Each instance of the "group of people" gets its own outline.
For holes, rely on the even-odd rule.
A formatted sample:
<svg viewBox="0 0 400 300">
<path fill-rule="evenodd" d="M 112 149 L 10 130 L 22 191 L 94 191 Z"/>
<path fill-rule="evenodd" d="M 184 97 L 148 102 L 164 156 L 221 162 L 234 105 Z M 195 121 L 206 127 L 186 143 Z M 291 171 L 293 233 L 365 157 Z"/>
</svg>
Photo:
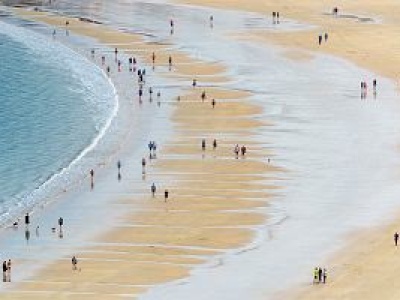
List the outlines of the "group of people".
<svg viewBox="0 0 400 300">
<path fill-rule="evenodd" d="M 236 160 L 237 159 L 239 158 L 239 154 L 241 154 L 242 157 L 246 157 L 245 156 L 247 152 L 247 147 L 243 145 L 240 147 L 237 143 L 234 148 L 234 152 L 236 156 Z"/>
<path fill-rule="evenodd" d="M 325 34 L 319 34 L 318 39 L 318 44 L 321 45 L 323 41 L 327 42 L 328 40 L 328 33 L 323 33 Z"/>
<path fill-rule="evenodd" d="M 361 81 L 360 85 L 361 89 L 361 99 L 366 99 L 368 90 L 368 86 L 366 81 Z M 372 83 L 374 97 L 376 96 L 377 88 L 377 81 L 375 78 Z"/>
<path fill-rule="evenodd" d="M 152 52 L 152 58 L 151 56 L 152 61 L 152 65 L 154 71 L 155 70 L 156 62 L 156 56 L 155 52 Z M 173 70 L 172 69 L 172 57 L 170 54 L 168 58 L 168 63 L 169 71 Z"/>
<path fill-rule="evenodd" d="M 3 261 L 3 282 L 11 282 L 11 259 L 7 260 L 9 261 Z"/>
<path fill-rule="evenodd" d="M 314 269 L 313 278 L 313 284 L 317 284 L 321 283 L 325 284 L 327 281 L 327 272 L 326 268 L 315 267 Z"/>
<path fill-rule="evenodd" d="M 150 189 L 151 189 L 151 193 L 153 198 L 154 198 L 156 194 L 157 188 L 154 182 L 153 182 Z M 164 192 L 164 202 L 168 202 L 167 201 L 169 197 L 169 192 L 167 188 Z"/>
<path fill-rule="evenodd" d="M 276 11 L 272 12 L 273 25 L 274 24 L 279 24 L 280 22 L 280 13 L 278 12 L 274 12 Z"/>
<path fill-rule="evenodd" d="M 203 153 L 206 149 L 206 139 L 202 139 L 201 146 Z M 213 139 L 212 143 L 213 149 L 214 151 L 217 147 L 217 140 L 215 139 Z"/>
<path fill-rule="evenodd" d="M 148 144 L 149 154 L 149 158 L 152 159 L 156 158 L 157 146 L 157 145 L 155 141 L 150 141 Z"/>
</svg>

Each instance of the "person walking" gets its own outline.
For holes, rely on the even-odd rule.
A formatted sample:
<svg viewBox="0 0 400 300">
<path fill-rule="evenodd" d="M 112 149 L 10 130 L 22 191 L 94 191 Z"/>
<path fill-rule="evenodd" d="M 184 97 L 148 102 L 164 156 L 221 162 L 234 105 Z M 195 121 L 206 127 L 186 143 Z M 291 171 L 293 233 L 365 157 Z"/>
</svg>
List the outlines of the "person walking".
<svg viewBox="0 0 400 300">
<path fill-rule="evenodd" d="M 77 270 L 77 265 L 78 261 L 76 257 L 74 255 L 71 260 L 72 266 L 72 270 L 75 271 Z"/>
<path fill-rule="evenodd" d="M 394 241 L 396 248 L 398 245 L 399 237 L 399 233 L 397 232 L 395 232 L 394 237 Z"/>
<path fill-rule="evenodd" d="M 215 150 L 217 147 L 217 141 L 215 138 L 213 141 L 213 149 Z"/>
<path fill-rule="evenodd" d="M 318 44 L 321 45 L 322 41 L 322 35 L 319 35 L 318 38 Z"/>
<path fill-rule="evenodd" d="M 214 99 L 212 99 L 212 108 L 215 108 L 216 102 L 216 100 Z"/>
</svg>

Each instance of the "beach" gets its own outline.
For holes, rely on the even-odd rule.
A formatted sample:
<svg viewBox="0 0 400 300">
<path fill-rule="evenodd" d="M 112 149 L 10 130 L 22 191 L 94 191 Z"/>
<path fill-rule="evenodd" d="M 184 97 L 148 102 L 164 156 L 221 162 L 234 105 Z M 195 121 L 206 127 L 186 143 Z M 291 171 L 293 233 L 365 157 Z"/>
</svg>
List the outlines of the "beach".
<svg viewBox="0 0 400 300">
<path fill-rule="evenodd" d="M 34 211 L 33 220 L 44 231 L 26 243 L 22 228 L 3 231 L 4 256 L 15 258 L 12 283 L 3 286 L 1 297 L 5 299 L 29 298 L 34 299 L 162 299 L 244 299 L 374 299 L 382 295 L 381 287 L 385 286 L 385 299 L 396 299 L 396 284 L 390 279 L 397 275 L 392 237 L 399 204 L 397 200 L 399 116 L 395 81 L 397 73 L 395 5 L 391 0 L 376 6 L 371 0 L 363 5 L 340 1 L 338 18 L 329 14 L 336 3 L 310 2 L 283 1 L 279 3 L 250 1 L 185 1 L 188 5 L 164 3 L 139 3 L 135 10 L 145 11 L 149 20 L 140 28 L 141 20 L 129 20 L 129 8 L 111 7 L 122 12 L 117 16 L 105 12 L 92 17 L 105 25 L 56 14 L 28 9 L 11 9 L 16 18 L 42 24 L 41 33 L 49 36 L 56 29 L 55 41 L 67 45 L 105 71 L 110 66 L 110 77 L 119 98 L 119 110 L 105 135 L 103 148 L 94 149 L 95 184 L 91 191 L 88 173 L 47 204 Z M 129 71 L 128 56 L 138 58 L 138 65 L 147 69 L 143 100 L 139 99 L 136 72 Z M 312 286 L 312 271 L 315 266 L 328 267 L 328 284 Z M 66 218 L 65 235 L 61 238 L 49 231 L 61 214 Z M 151 140 L 158 142 L 157 158 L 150 159 L 147 144 Z M 359 82 L 366 79 L 370 90 L 360 102 Z M 113 49 L 118 48 L 123 70 L 118 71 Z M 277 10 L 281 15 L 279 24 L 271 23 L 271 12 Z M 323 45 L 318 45 L 318 34 L 329 32 L 329 37 Z M 71 271 L 71 258 L 74 254 L 78 259 L 78 271 Z M 245 155 L 234 153 L 235 144 L 248 148 Z M 117 161 L 122 162 L 122 178 L 117 180 Z M 174 16 L 173 34 L 168 27 L 168 15 Z M 379 81 L 376 95 L 371 90 L 373 78 Z M 149 188 L 153 182 L 158 188 L 153 198 Z M 141 169 L 142 157 L 148 162 L 144 173 Z M 164 18 L 150 12 L 159 9 Z M 148 87 L 154 88 L 154 95 L 148 95 Z M 150 55 L 157 55 L 153 67 Z M 168 66 L 168 57 L 173 59 L 173 66 Z M 214 17 L 210 27 L 209 15 Z"/>
</svg>

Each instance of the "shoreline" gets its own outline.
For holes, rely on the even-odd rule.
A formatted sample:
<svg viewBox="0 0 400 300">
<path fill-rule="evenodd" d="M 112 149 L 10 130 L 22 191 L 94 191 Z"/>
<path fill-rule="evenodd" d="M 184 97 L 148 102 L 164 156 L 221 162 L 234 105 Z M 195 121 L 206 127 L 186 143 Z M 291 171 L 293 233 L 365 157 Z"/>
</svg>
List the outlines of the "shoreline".
<svg viewBox="0 0 400 300">
<path fill-rule="evenodd" d="M 138 231 L 127 230 L 126 229 L 125 234 L 120 234 L 123 236 L 115 237 L 117 236 L 113 237 L 115 239 L 110 239 L 119 243 L 125 241 L 125 236 L 133 236 L 136 238 L 142 238 L 144 245 L 147 245 L 148 238 L 146 237 L 152 234 L 148 233 L 147 233 L 143 230 L 138 232 Z M 195 147 L 194 149 L 192 144 L 190 147 L 183 147 L 182 149 L 182 153 L 187 154 L 185 155 L 190 154 L 196 153 Z M 254 123 L 244 122 L 240 124 L 242 127 L 249 128 L 253 128 L 258 126 L 257 122 Z M 166 169 L 170 170 L 172 165 L 171 166 L 171 162 L 165 162 L 162 165 L 160 170 L 164 170 L 165 171 Z M 201 123 L 197 123 L 197 129 L 202 128 L 199 130 L 204 130 L 204 127 L 205 128 L 209 129 L 206 124 Z M 150 226 L 154 226 L 154 221 L 150 222 L 144 218 L 142 222 L 147 226 L 150 224 L 152 225 Z M 192 170 L 195 170 L 193 163 L 187 164 L 188 163 L 183 163 L 184 166 L 188 168 L 192 168 Z M 187 124 L 185 123 L 186 121 L 181 117 L 183 116 L 178 114 L 177 119 L 181 121 L 182 124 Z M 184 136 L 180 136 L 178 141 L 184 144 L 188 141 L 184 140 Z M 171 220 L 163 219 L 165 217 L 156 220 L 158 221 L 162 220 L 164 222 L 168 222 L 164 224 L 170 224 Z M 229 150 L 229 146 L 225 145 L 223 145 L 227 148 L 225 149 L 224 150 L 226 156 L 228 155 L 226 154 Z M 188 98 L 189 101 L 192 98 L 198 97 L 198 93 L 197 95 L 190 95 Z M 187 207 L 185 202 L 184 206 L 180 205 L 182 206 L 176 207 L 180 209 Z M 211 130 L 207 137 L 211 138 L 214 133 L 210 133 L 212 132 Z M 210 196 L 206 191 L 202 196 L 210 197 Z M 181 196 L 188 197 L 189 194 L 185 193 L 181 194 L 183 195 L 178 195 Z M 162 240 L 161 239 L 162 243 L 167 243 L 168 245 L 169 241 L 167 240 Z M 258 168 L 255 166 L 251 166 L 248 168 L 253 169 L 253 170 Z M 212 236 L 212 234 L 210 233 L 205 233 L 207 234 L 201 233 L 207 236 Z M 198 109 L 197 105 L 192 105 L 191 108 L 195 108 Z M 176 273 L 174 273 L 174 276 L 180 272 L 179 270 L 176 270 Z M 234 127 L 230 129 L 234 131 L 238 129 Z M 200 244 L 196 245 L 201 247 L 205 245 L 200 243 Z M 137 214 L 135 216 L 135 221 L 138 221 Z M 183 243 L 181 246 L 188 246 Z M 188 243 L 193 244 L 193 240 Z M 188 175 L 188 177 L 192 176 L 193 178 L 193 173 L 192 175 Z M 227 183 L 224 182 L 222 186 L 223 186 Z M 235 97 L 239 97 L 236 93 Z M 286 33 L 290 35 L 292 33 Z M 211 205 L 208 202 L 207 205 Z M 177 143 L 173 144 L 176 146 Z M 201 207 L 204 209 L 204 206 Z M 188 110 L 184 111 L 188 112 Z M 176 220 L 173 222 L 177 222 Z M 160 237 L 156 238 L 160 239 Z M 178 221 L 181 222 L 181 220 Z M 176 243 L 176 241 L 173 242 Z M 284 32 L 283 35 L 285 34 Z M 217 91 L 220 92 L 222 91 Z M 181 193 L 183 192 L 178 192 Z"/>
<path fill-rule="evenodd" d="M 72 188 L 83 181 L 89 176 L 80 165 L 75 166 L 87 158 L 94 150 L 107 133 L 115 118 L 118 113 L 119 105 L 118 95 L 115 86 L 105 72 L 99 66 L 88 59 L 87 56 L 81 54 L 71 47 L 69 47 L 62 42 L 58 42 L 61 50 L 67 49 L 80 57 L 80 59 L 93 66 L 93 68 L 101 72 L 103 78 L 109 86 L 115 105 L 107 119 L 96 135 L 92 137 L 90 143 L 80 150 L 77 156 L 73 157 L 69 163 L 61 168 L 55 171 L 43 182 L 37 186 L 31 191 L 27 191 L 23 197 L 24 201 L 18 211 L 7 212 L 8 216 L 4 215 L 4 219 L 2 222 L 2 228 L 12 227 L 12 223 L 28 212 L 33 215 L 37 210 L 53 202 L 50 198 L 59 198 L 68 189 Z M 14 24 L 10 19 L 3 21 L 12 26 L 28 32 L 30 30 L 22 29 L 21 24 Z M 45 37 L 41 32 L 34 30 L 35 34 Z M 64 182 L 61 187 L 60 181 Z M 71 173 L 77 173 L 72 176 Z M 63 184 L 67 181 L 67 185 Z"/>
<path fill-rule="evenodd" d="M 161 216 L 153 213 L 149 214 L 144 214 L 140 212 L 144 208 L 140 208 L 139 212 L 134 212 L 132 216 L 124 217 L 115 224 L 114 225 L 118 229 L 114 231 L 110 230 L 112 233 L 99 238 L 98 241 L 104 240 L 106 245 L 113 245 L 119 249 L 122 247 L 127 247 L 135 251 L 141 247 L 144 248 L 139 251 L 152 252 L 154 247 L 156 247 L 162 256 L 156 260 L 163 259 L 161 260 L 169 259 L 168 250 L 171 246 L 173 251 L 178 253 L 173 256 L 176 256 L 177 262 L 173 264 L 161 273 L 166 273 L 160 278 L 155 274 L 160 272 L 159 268 L 163 268 L 164 263 L 162 264 L 150 262 L 154 259 L 154 257 L 143 265 L 134 262 L 130 262 L 135 268 L 144 268 L 143 272 L 151 272 L 151 281 L 156 283 L 160 280 L 162 282 L 185 277 L 189 274 L 188 271 L 191 267 L 186 266 L 185 260 L 200 251 L 200 253 L 207 254 L 207 260 L 211 259 L 209 255 L 214 256 L 220 254 L 232 248 L 237 248 L 239 245 L 246 244 L 252 239 L 253 230 L 245 227 L 247 223 L 250 225 L 262 223 L 265 218 L 254 214 L 253 209 L 264 207 L 266 205 L 260 201 L 250 201 L 240 200 L 230 201 L 230 203 L 213 203 L 217 200 L 220 201 L 221 196 L 225 197 L 226 193 L 222 193 L 220 196 L 216 195 L 215 199 L 210 198 L 210 202 L 204 200 L 203 203 L 197 203 L 192 207 L 194 199 L 189 202 L 183 201 L 188 196 L 185 191 L 174 184 L 173 189 L 174 191 L 176 189 L 181 192 L 174 192 L 176 200 L 181 199 L 182 201 L 176 201 L 177 204 L 172 203 L 168 205 L 167 216 L 162 216 L 165 212 L 165 204 L 161 203 L 155 203 L 151 205 L 150 211 L 162 209 L 160 210 Z M 192 230 L 185 229 L 186 233 L 190 235 L 184 238 L 187 241 L 179 242 L 180 236 L 183 232 L 179 233 L 176 237 L 171 230 L 168 237 L 159 229 L 153 225 L 153 219 L 157 222 L 165 223 L 167 227 L 171 227 L 169 219 L 174 215 L 182 215 L 181 209 L 190 210 L 190 211 L 200 209 L 198 216 L 194 220 L 195 224 L 194 225 L 199 227 Z M 45 273 L 41 272 L 34 278 L 41 278 L 41 281 L 45 282 L 49 279 L 44 279 L 48 274 L 52 274 L 53 281 L 59 276 L 66 276 L 59 272 L 65 272 L 65 266 L 60 269 L 62 270 L 55 270 L 54 268 L 59 265 L 60 260 L 55 261 L 59 261 L 55 265 L 51 264 L 44 268 Z M 210 93 L 221 99 L 234 99 L 237 97 L 242 97 L 243 93 L 239 92 L 220 89 L 216 87 L 217 88 L 210 89 Z M 173 155 L 163 163 L 157 162 L 157 165 L 161 165 L 154 174 L 164 182 L 166 180 L 164 175 L 162 173 L 167 170 L 167 177 L 170 177 L 171 167 L 169 161 L 167 160 L 173 158 Z M 138 219 L 138 216 L 142 216 L 141 219 L 146 225 L 152 227 L 148 232 L 144 231 L 144 228 L 134 228 L 138 226 L 119 228 L 119 222 L 132 222 L 132 218 L 134 217 L 135 223 Z M 197 90 L 193 93 L 190 87 L 187 87 L 185 92 L 182 96 L 182 103 L 185 103 L 185 106 L 192 107 L 191 100 L 189 99 L 199 98 L 201 90 Z M 129 196 L 125 196 L 120 200 L 113 204 L 119 206 L 127 208 L 131 206 L 129 198 L 135 197 L 140 200 L 144 195 L 141 187 L 138 195 L 129 193 Z M 18 296 L 19 293 L 24 294 L 22 291 L 18 292 L 22 287 L 30 289 L 40 288 L 40 284 L 34 283 L 32 287 L 28 282 L 23 283 L 17 284 L 17 290 L 13 289 L 6 294 L 13 298 Z M 84 263 L 87 267 L 96 269 L 98 273 L 113 272 L 105 267 L 99 262 L 96 262 L 93 266 L 90 262 L 91 258 L 87 257 L 83 259 Z M 55 21 L 60 26 L 64 22 L 65 18 L 58 16 L 52 16 L 50 17 L 44 17 L 49 24 L 55 25 Z M 231 157 L 231 145 L 224 145 L 224 143 L 218 153 L 224 157 Z M 198 222 L 203 223 L 202 219 L 215 222 L 216 228 L 220 228 L 217 233 L 213 227 L 208 228 Z M 204 108 L 205 104 L 198 103 L 193 106 L 198 108 L 202 115 L 208 112 L 210 107 Z M 120 43 L 123 38 L 133 38 L 129 35 L 118 33 L 119 37 L 113 38 L 112 45 L 116 40 Z M 188 226 L 193 222 L 187 215 L 184 219 L 177 217 L 174 222 L 189 222 L 189 224 L 182 226 Z M 234 107 L 240 103 L 236 102 L 226 102 L 222 101 L 219 105 L 220 106 Z M 239 125 L 251 128 L 254 123 L 243 119 Z M 197 168 L 198 163 L 188 162 L 183 165 L 184 169 L 190 166 Z M 88 29 L 90 34 L 84 34 L 82 35 L 90 36 L 98 33 L 99 29 Z M 134 237 L 135 245 L 129 246 L 127 239 L 130 235 Z M 232 115 L 240 118 L 247 113 L 241 113 L 239 110 Z M 221 110 L 221 118 L 227 118 L 231 114 L 226 114 L 226 111 Z M 230 185 L 235 183 L 238 180 L 240 180 L 242 171 L 238 170 L 238 179 L 234 179 Z M 75 26 L 76 20 L 70 19 L 71 31 Z M 200 66 L 199 72 L 205 72 L 200 67 L 208 65 L 204 62 L 198 65 Z M 143 44 L 143 50 L 154 48 L 154 44 L 150 47 Z M 193 261 L 196 265 L 200 263 L 204 263 L 204 259 Z M 250 172 L 249 166 L 243 170 L 245 175 Z M 116 284 L 115 289 L 120 289 L 124 288 L 121 284 Z M 228 129 L 228 127 L 225 120 L 219 125 L 222 125 Z M 107 37 L 112 31 L 106 29 L 105 37 Z M 86 279 L 81 281 L 87 280 L 91 281 L 96 279 L 94 278 L 89 278 L 83 275 Z M 222 213 L 219 215 L 217 214 L 221 209 L 226 212 Z M 262 197 L 263 193 L 258 196 L 255 193 L 253 197 Z M 85 246 L 81 245 L 81 250 L 85 252 Z M 114 252 L 111 253 L 105 252 L 109 255 L 116 256 Z M 118 271 L 125 271 L 122 265 Z M 236 129 L 236 125 L 231 128 L 233 129 L 232 134 Z M 241 192 L 241 194 L 236 196 L 240 197 L 246 193 Z M 190 60 L 182 53 L 184 59 Z M 182 114 L 173 113 L 177 116 L 182 116 Z M 202 236 L 207 237 L 203 242 L 202 240 Z M 200 126 L 210 126 L 205 123 Z M 190 148 L 190 153 L 196 148 Z M 124 215 L 132 213 L 130 212 L 124 212 Z M 226 181 L 222 177 L 218 180 Z M 106 41 L 103 37 L 100 42 Z M 215 164 L 216 163 L 211 161 L 207 163 Z M 78 33 L 81 34 L 80 29 L 77 29 Z M 253 164 L 250 159 L 248 164 Z M 179 61 L 176 68 L 179 69 Z M 132 153 L 129 156 L 132 161 Z M 158 241 L 154 243 L 154 237 Z M 185 152 L 189 149 L 183 148 Z M 210 197 L 210 195 L 203 195 L 206 197 Z M 87 246 L 86 250 L 92 248 Z M 145 208 L 144 212 L 150 208 Z M 161 239 L 163 235 L 166 239 Z M 140 281 L 144 279 L 136 278 Z M 250 190 L 247 194 L 251 195 Z M 163 145 L 160 150 L 163 151 Z M 80 256 L 85 256 L 85 254 L 81 254 Z M 142 286 L 139 283 L 137 287 Z M 213 71 L 210 75 L 214 75 Z M 215 114 L 218 115 L 216 109 Z M 182 120 L 186 124 L 186 120 Z M 160 158 L 156 160 L 164 160 Z M 166 168 L 165 162 L 167 162 L 167 166 Z M 240 212 L 243 208 L 244 212 Z M 121 250 L 117 250 L 117 252 L 121 252 Z M 182 81 L 187 83 L 187 80 Z M 255 153 L 255 158 L 258 156 Z M 99 245 L 94 248 L 99 248 Z M 124 252 L 126 257 L 127 252 Z M 61 261 L 66 261 L 63 258 Z M 143 255 L 150 255 L 144 253 Z M 188 227 L 181 227 L 184 228 L 190 228 Z M 186 110 L 189 108 L 183 108 Z M 153 264 L 155 269 L 153 270 Z M 30 17 L 28 12 L 28 17 Z M 249 210 L 249 212 L 244 211 Z M 227 212 L 232 211 L 232 213 Z M 147 225 L 151 223 L 152 225 Z"/>
</svg>

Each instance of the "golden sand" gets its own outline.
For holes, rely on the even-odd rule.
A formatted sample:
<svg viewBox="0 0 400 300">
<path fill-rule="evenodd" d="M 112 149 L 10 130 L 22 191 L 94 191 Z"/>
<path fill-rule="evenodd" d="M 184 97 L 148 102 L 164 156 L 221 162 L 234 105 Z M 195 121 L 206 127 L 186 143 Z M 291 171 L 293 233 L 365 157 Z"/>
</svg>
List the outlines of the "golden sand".
<svg viewBox="0 0 400 300">
<path fill-rule="evenodd" d="M 283 54 L 294 59 L 311 59 L 314 53 L 328 53 L 351 61 L 358 65 L 395 80 L 399 78 L 400 74 L 398 67 L 400 63 L 400 39 L 398 39 L 400 20 L 398 16 L 400 12 L 400 4 L 394 0 L 372 1 L 374 0 L 356 1 L 346 0 L 336 1 L 330 0 L 326 1 L 308 0 L 297 1 L 291 0 L 272 1 L 242 0 L 182 0 L 186 3 L 224 8 L 228 7 L 236 9 L 263 13 L 270 16 L 273 11 L 279 11 L 282 17 L 305 22 L 317 26 L 312 29 L 294 32 L 277 31 L 271 32 L 254 32 L 251 37 L 247 36 L 242 38 L 250 38 L 268 43 L 275 43 L 288 49 Z M 364 300 L 387 299 L 400 299 L 400 290 L 396 280 L 400 274 L 399 262 L 400 258 L 398 251 L 393 245 L 393 233 L 399 230 L 400 224 L 397 220 L 394 224 L 366 232 L 359 232 L 352 234 L 348 245 L 327 263 L 328 271 L 328 285 L 306 286 L 300 292 L 294 291 L 278 295 L 277 299 L 339 299 Z M 339 9 L 339 13 L 372 18 L 374 22 L 362 22 L 354 18 L 336 18 L 329 14 L 336 5 Z M 325 32 L 329 34 L 328 42 L 318 47 L 317 39 L 318 35 Z"/>
<path fill-rule="evenodd" d="M 175 108 L 172 120 L 177 135 L 163 147 L 156 161 L 147 172 L 146 180 L 165 179 L 154 199 L 148 191 L 134 191 L 128 195 L 116 195 L 115 203 L 126 208 L 127 213 L 116 228 L 100 237 L 97 245 L 77 252 L 81 271 L 72 272 L 69 257 L 48 264 L 32 281 L 18 283 L 5 295 L 3 299 L 71 299 L 120 299 L 128 294 L 132 297 L 144 292 L 152 286 L 186 277 L 193 267 L 228 249 L 241 247 L 252 241 L 255 232 L 250 228 L 265 222 L 265 217 L 258 209 L 268 206 L 268 199 L 276 187 L 266 185 L 262 181 L 265 174 L 279 176 L 282 170 L 266 163 L 266 155 L 272 154 L 251 138 L 257 128 L 272 125 L 255 119 L 261 108 L 247 102 L 251 93 L 220 88 L 206 88 L 207 99 L 202 103 L 201 98 L 202 88 L 191 88 L 191 78 L 196 78 L 200 86 L 204 81 L 223 82 L 229 80 L 224 66 L 194 59 L 183 53 L 171 50 L 169 45 L 146 44 L 139 36 L 114 31 L 102 25 L 87 24 L 74 19 L 21 10 L 16 10 L 19 16 L 62 28 L 66 20 L 70 22 L 69 29 L 75 33 L 91 37 L 106 45 L 137 55 L 141 60 L 151 63 L 152 51 L 156 54 L 155 73 L 160 65 L 167 66 L 169 54 L 173 56 L 173 67 L 171 72 L 158 74 L 186 81 L 187 87 L 182 89 L 181 100 L 171 99 Z M 235 158 L 233 148 L 236 143 L 248 146 L 247 158 Z M 171 191 L 168 201 L 164 202 L 162 192 L 165 187 Z M 208 148 L 203 152 L 200 146 L 202 138 L 207 138 Z M 131 201 L 143 205 L 140 211 L 132 210 Z M 214 137 L 218 139 L 219 146 L 213 150 L 211 144 Z M 210 102 L 213 97 L 217 101 L 214 109 Z"/>
</svg>

